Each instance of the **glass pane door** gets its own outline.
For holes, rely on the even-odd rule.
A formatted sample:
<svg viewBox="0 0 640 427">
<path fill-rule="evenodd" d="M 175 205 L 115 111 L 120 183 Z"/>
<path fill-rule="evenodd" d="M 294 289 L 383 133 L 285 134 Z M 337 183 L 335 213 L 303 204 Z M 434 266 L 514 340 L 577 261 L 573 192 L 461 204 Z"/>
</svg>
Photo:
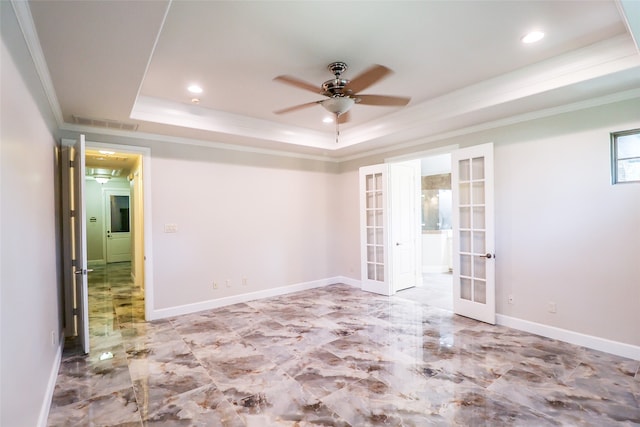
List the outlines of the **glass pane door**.
<svg viewBox="0 0 640 427">
<path fill-rule="evenodd" d="M 452 156 L 452 186 L 454 193 L 453 216 L 454 239 L 453 243 L 454 255 L 454 311 L 459 314 L 490 323 L 495 323 L 495 267 L 493 213 L 493 147 L 491 143 L 455 151 Z"/>
<path fill-rule="evenodd" d="M 384 282 L 385 278 L 384 251 L 384 219 L 382 183 L 382 173 L 366 174 L 366 237 L 367 257 L 366 261 L 367 265 L 367 279 Z"/>
<path fill-rule="evenodd" d="M 382 164 L 360 168 L 360 199 L 361 255 L 361 274 L 362 290 L 387 295 L 392 295 L 388 270 L 389 255 L 386 250 L 388 237 L 387 225 L 388 221 L 387 192 L 387 182 L 388 172 L 387 165 Z"/>
</svg>

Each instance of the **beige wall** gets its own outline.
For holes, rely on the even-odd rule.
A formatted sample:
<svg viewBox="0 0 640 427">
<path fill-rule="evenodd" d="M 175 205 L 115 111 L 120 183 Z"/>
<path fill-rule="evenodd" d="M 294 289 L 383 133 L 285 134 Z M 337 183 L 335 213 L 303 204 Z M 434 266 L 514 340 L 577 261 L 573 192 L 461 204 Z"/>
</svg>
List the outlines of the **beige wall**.
<svg viewBox="0 0 640 427">
<path fill-rule="evenodd" d="M 152 147 L 152 201 L 154 288 L 155 309 L 159 309 L 322 279 L 335 275 L 336 270 L 333 265 L 331 242 L 335 241 L 334 232 L 334 202 L 335 174 L 325 172 L 326 165 L 260 155 L 243 154 L 243 160 L 225 158 L 229 153 L 193 146 L 181 146 L 179 156 L 170 152 L 163 145 Z M 164 233 L 164 224 L 177 224 L 177 233 Z M 218 282 L 218 289 L 213 289 L 213 281 Z M 243 278 L 247 278 L 247 286 L 242 285 Z M 231 287 L 225 286 L 228 279 Z"/>
<path fill-rule="evenodd" d="M 49 378 L 57 372 L 62 318 L 60 254 L 59 239 L 59 210 L 56 203 L 56 194 L 59 190 L 59 176 L 56 172 L 56 143 L 50 127 L 53 121 L 51 115 L 42 115 L 46 108 L 45 98 L 24 44 L 10 3 L 2 1 L 0 5 L 2 39 L 0 61 L 2 65 L 0 103 L 0 156 L 1 162 L 0 189 L 0 231 L 1 257 L 0 277 L 0 426 L 37 426 L 39 420 L 46 420 L 52 384 Z"/>
</svg>

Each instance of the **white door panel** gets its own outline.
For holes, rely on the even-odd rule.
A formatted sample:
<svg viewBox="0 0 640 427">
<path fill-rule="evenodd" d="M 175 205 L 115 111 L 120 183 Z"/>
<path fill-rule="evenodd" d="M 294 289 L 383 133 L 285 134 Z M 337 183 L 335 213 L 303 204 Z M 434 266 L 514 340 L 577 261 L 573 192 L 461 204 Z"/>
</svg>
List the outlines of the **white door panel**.
<svg viewBox="0 0 640 427">
<path fill-rule="evenodd" d="M 106 262 L 110 263 L 127 261 L 131 261 L 131 236 L 130 191 L 116 190 L 104 190 L 105 200 L 106 252 Z"/>
<path fill-rule="evenodd" d="M 453 261 L 454 311 L 458 314 L 495 325 L 495 267 L 494 222 L 493 167 L 493 144 L 484 144 L 454 151 L 452 154 L 453 224 Z"/>
<path fill-rule="evenodd" d="M 90 352 L 90 344 L 88 310 L 88 277 L 87 260 L 86 211 L 84 195 L 85 175 L 85 135 L 81 135 L 70 150 L 70 156 L 73 160 L 70 188 L 66 189 L 72 194 L 70 198 L 72 212 L 71 219 L 71 234 L 70 239 L 72 243 L 72 275 L 74 284 L 73 301 L 77 326 L 76 333 L 79 338 L 81 347 L 86 354 Z"/>
<path fill-rule="evenodd" d="M 418 263 L 420 256 L 419 247 L 417 239 L 420 233 L 419 188 L 419 162 L 409 162 L 401 164 L 381 164 L 360 168 L 361 251 L 361 281 L 363 290 L 384 295 L 391 295 L 398 291 L 418 284 L 420 277 Z"/>
<path fill-rule="evenodd" d="M 384 295 L 392 295 L 391 281 L 388 272 L 388 235 L 386 214 L 388 214 L 387 187 L 387 165 L 381 164 L 361 168 L 360 172 L 361 254 L 361 281 L 363 290 Z"/>
<path fill-rule="evenodd" d="M 390 243 L 392 280 L 394 292 L 409 288 L 419 284 L 421 276 L 419 272 L 420 248 L 418 238 L 421 234 L 420 210 L 420 162 L 415 160 L 410 162 L 396 163 L 389 164 L 389 172 L 390 188 L 389 193 L 391 202 L 390 217 L 391 221 L 390 232 L 391 239 Z"/>
</svg>

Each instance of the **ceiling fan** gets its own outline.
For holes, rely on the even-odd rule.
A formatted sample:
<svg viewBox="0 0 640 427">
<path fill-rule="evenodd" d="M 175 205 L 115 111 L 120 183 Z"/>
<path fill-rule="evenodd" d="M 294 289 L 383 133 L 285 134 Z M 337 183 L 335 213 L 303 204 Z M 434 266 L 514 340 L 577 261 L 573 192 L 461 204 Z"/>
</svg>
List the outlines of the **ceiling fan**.
<svg viewBox="0 0 640 427">
<path fill-rule="evenodd" d="M 275 114 L 283 114 L 306 108 L 318 104 L 336 116 L 336 125 L 349 121 L 350 117 L 349 111 L 354 104 L 358 104 L 378 106 L 406 106 L 412 98 L 409 97 L 359 94 L 364 90 L 392 73 L 390 69 L 381 65 L 373 65 L 356 77 L 351 80 L 340 78 L 348 66 L 343 62 L 334 62 L 328 65 L 328 69 L 334 74 L 334 78 L 326 81 L 320 87 L 291 76 L 286 75 L 278 76 L 274 80 L 319 94 L 323 95 L 327 98 L 275 111 Z M 338 127 L 336 127 L 336 141 L 338 133 Z"/>
</svg>

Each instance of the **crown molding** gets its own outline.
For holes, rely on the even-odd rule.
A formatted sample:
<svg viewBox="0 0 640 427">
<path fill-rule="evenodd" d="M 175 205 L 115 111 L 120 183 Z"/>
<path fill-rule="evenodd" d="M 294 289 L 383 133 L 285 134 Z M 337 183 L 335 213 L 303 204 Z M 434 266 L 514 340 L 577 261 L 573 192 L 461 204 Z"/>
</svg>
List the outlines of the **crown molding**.
<svg viewBox="0 0 640 427">
<path fill-rule="evenodd" d="M 152 142 L 154 141 L 175 144 L 188 145 L 240 152 L 259 154 L 283 157 L 295 158 L 318 161 L 333 163 L 339 163 L 339 158 L 274 149 L 269 149 L 226 143 L 197 139 L 180 137 L 149 133 L 105 128 L 97 128 L 88 126 L 65 123 L 59 127 L 61 131 L 122 138 L 127 140 Z M 92 139 L 97 140 L 94 136 Z"/>
<path fill-rule="evenodd" d="M 272 141 L 326 150 L 336 150 L 333 138 L 326 133 L 319 132 L 274 122 L 206 108 L 195 105 L 190 105 L 141 95 L 135 102 L 130 118 L 164 124 L 235 135 Z"/>
<path fill-rule="evenodd" d="M 601 106 L 613 103 L 636 99 L 640 99 L 640 88 L 607 95 L 600 97 L 587 100 L 544 109 L 508 117 L 476 125 L 469 126 L 451 131 L 439 133 L 407 141 L 394 145 L 346 156 L 338 157 L 338 162 L 344 162 L 364 158 L 375 155 L 385 154 L 394 151 L 410 149 L 410 148 L 448 139 L 516 124 L 582 110 Z"/>
<path fill-rule="evenodd" d="M 39 78 L 47 98 L 48 103 L 57 125 L 59 127 L 64 123 L 62 111 L 59 103 L 56 94 L 53 84 L 39 40 L 31 12 L 27 1 L 11 0 L 12 6 L 35 67 Z"/>
<path fill-rule="evenodd" d="M 341 135 L 341 148 L 347 147 L 398 133 L 408 129 L 422 130 L 426 132 L 438 122 L 467 114 L 568 86 L 599 78 L 614 73 L 636 68 L 640 69 L 640 57 L 637 53 L 634 44 L 625 33 L 595 44 L 477 83 L 446 94 L 390 115 L 374 124 L 363 124 L 345 131 Z"/>
</svg>

